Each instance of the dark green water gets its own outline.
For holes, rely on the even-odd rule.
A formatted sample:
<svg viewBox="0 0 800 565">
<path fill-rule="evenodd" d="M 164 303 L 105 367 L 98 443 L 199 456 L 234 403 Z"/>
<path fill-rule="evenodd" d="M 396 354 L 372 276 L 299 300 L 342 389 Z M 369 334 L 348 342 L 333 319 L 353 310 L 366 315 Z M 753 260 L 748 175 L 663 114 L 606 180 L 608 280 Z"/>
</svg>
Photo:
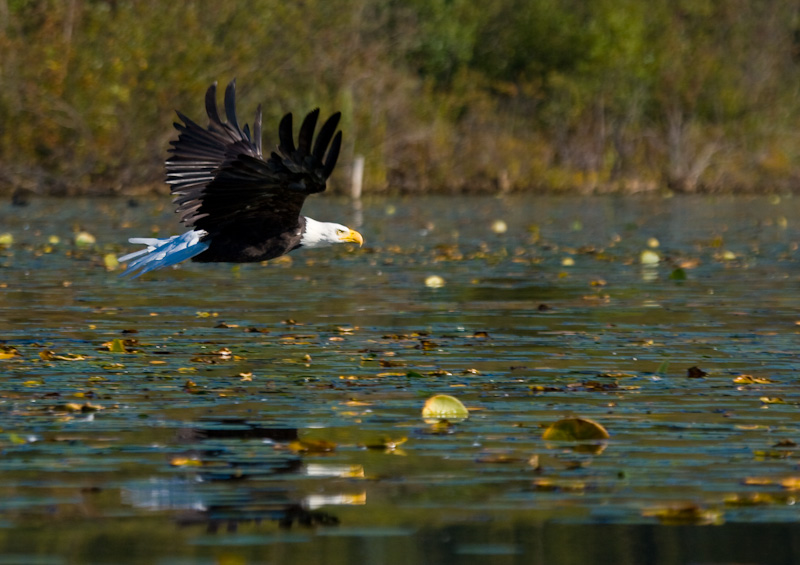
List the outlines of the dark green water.
<svg viewBox="0 0 800 565">
<path fill-rule="evenodd" d="M 800 440 L 800 380 L 798 376 L 800 200 L 760 197 L 692 198 L 427 198 L 366 201 L 359 212 L 344 202 L 318 198 L 309 203 L 309 216 L 348 224 L 365 234 L 365 247 L 294 252 L 291 262 L 243 266 L 190 264 L 129 281 L 106 269 L 103 256 L 131 251 L 127 237 L 179 232 L 166 201 L 42 200 L 22 208 L 2 207 L 0 229 L 15 241 L 0 252 L 0 343 L 19 352 L 0 362 L 0 563 L 220 563 L 564 563 L 794 563 L 800 560 L 798 447 Z M 600 446 L 543 441 L 543 428 L 567 415 L 591 418 L 606 427 L 612 438 Z M 456 396 L 471 410 L 470 419 L 445 428 L 430 425 L 420 417 L 425 398 L 438 393 Z M 657 237 L 660 263 L 643 266 L 640 256 Z M 79 228 L 94 234 L 97 243 L 80 249 L 71 242 Z M 332 451 L 303 451 L 298 444 L 312 439 L 336 444 Z M 128 353 L 111 353 L 104 344 L 125 339 Z M 441 289 L 425 285 L 433 274 L 445 280 Z M 690 366 L 706 372 L 703 378 L 687 378 Z M 401 444 L 395 449 L 373 449 L 388 440 Z M 497 234 L 492 225 L 501 218 L 508 229 Z"/>
</svg>

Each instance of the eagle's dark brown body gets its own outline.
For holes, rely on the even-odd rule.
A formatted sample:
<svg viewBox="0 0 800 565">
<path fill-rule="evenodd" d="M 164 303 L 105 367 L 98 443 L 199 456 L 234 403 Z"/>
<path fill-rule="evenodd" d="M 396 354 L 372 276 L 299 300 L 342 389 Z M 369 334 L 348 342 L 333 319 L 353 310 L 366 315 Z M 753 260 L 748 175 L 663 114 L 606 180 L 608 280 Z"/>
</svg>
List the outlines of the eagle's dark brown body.
<svg viewBox="0 0 800 565">
<path fill-rule="evenodd" d="M 301 246 L 301 239 L 306 222 L 304 216 L 299 216 L 294 227 L 276 228 L 270 224 L 258 221 L 242 222 L 238 225 L 232 226 L 215 234 L 209 234 L 210 245 L 208 249 L 192 258 L 194 262 L 261 262 L 281 256 Z"/>
</svg>

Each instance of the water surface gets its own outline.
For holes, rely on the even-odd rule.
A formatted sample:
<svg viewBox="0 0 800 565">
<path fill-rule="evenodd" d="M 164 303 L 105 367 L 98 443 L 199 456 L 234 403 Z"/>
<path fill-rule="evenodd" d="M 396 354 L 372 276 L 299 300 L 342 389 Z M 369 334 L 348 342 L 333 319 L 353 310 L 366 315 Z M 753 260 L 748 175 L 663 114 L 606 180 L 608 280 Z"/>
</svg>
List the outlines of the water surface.
<svg viewBox="0 0 800 565">
<path fill-rule="evenodd" d="M 440 563 L 448 561 L 514 563 L 793 563 L 798 559 L 797 458 L 800 424 L 797 364 L 799 201 L 783 197 L 431 198 L 367 200 L 359 210 L 342 200 L 310 199 L 308 215 L 351 225 L 365 234 L 366 246 L 299 252 L 265 265 L 189 264 L 126 281 L 107 269 L 104 257 L 129 252 L 128 237 L 178 233 L 167 199 L 130 202 L 123 199 L 34 200 L 27 208 L 2 207 L 0 230 L 15 238 L 0 254 L 0 343 L 6 346 L 0 400 L 0 563 Z M 601 445 L 544 442 L 542 429 L 567 415 L 594 419 L 612 435 Z M 419 414 L 426 398 L 438 392 L 458 397 L 470 410 L 470 419 L 447 426 L 427 424 Z M 77 248 L 72 237 L 82 229 L 95 236 L 96 244 Z M 658 253 L 658 264 L 641 264 L 645 249 Z M 439 289 L 425 285 L 433 274 L 445 280 Z M 690 366 L 704 371 L 703 378 L 688 378 Z M 107 350 L 121 339 L 127 353 Z"/>
</svg>

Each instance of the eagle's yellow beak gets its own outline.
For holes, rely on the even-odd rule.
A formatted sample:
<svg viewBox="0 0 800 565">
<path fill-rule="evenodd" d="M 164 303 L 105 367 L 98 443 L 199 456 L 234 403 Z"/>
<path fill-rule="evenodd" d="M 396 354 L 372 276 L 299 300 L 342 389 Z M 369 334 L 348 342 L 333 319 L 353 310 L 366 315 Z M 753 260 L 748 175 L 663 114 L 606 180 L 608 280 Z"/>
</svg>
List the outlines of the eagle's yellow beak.
<svg viewBox="0 0 800 565">
<path fill-rule="evenodd" d="M 340 238 L 340 242 L 348 242 L 357 243 L 362 247 L 364 240 L 361 234 L 354 230 L 350 229 L 347 233 L 343 234 Z"/>
</svg>

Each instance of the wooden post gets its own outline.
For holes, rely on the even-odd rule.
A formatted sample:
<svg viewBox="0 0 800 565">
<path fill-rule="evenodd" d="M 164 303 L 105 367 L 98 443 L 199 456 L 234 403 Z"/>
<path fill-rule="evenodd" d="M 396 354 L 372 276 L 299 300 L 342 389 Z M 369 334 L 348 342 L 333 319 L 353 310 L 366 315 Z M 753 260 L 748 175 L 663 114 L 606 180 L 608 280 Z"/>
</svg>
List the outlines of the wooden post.
<svg viewBox="0 0 800 565">
<path fill-rule="evenodd" d="M 362 191 L 364 167 L 365 159 L 363 155 L 356 155 L 353 161 L 351 175 L 351 197 L 355 200 L 360 200 Z"/>
</svg>

